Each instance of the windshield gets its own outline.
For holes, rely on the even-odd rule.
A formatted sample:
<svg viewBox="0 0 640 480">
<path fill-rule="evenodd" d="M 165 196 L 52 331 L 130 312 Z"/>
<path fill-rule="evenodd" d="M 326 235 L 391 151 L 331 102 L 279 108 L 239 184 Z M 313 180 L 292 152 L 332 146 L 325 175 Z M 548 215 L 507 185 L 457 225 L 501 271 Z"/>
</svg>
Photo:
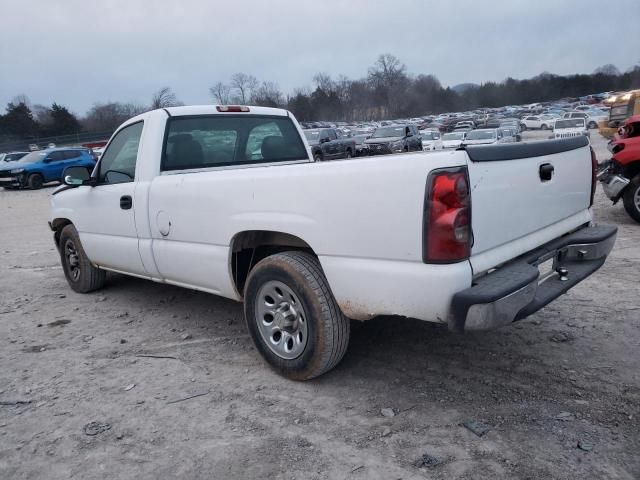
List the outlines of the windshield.
<svg viewBox="0 0 640 480">
<path fill-rule="evenodd" d="M 397 127 L 384 127 L 376 129 L 376 130 L 372 136 L 372 138 L 395 137 L 404 137 L 405 127 L 403 126 L 399 126 Z"/>
<path fill-rule="evenodd" d="M 443 135 L 443 140 L 461 140 L 464 138 L 464 134 L 462 133 L 448 133 Z"/>
<path fill-rule="evenodd" d="M 7 162 L 14 161 L 18 160 L 28 154 L 26 153 L 28 152 L 18 152 L 14 153 L 6 153 L 3 160 Z"/>
<path fill-rule="evenodd" d="M 42 160 L 47 154 L 46 152 L 36 151 L 37 152 L 32 152 L 26 155 L 19 160 L 18 159 L 18 163 L 26 164 L 29 163 L 34 163 Z"/>
<path fill-rule="evenodd" d="M 479 140 L 492 139 L 496 137 L 496 131 L 490 130 L 492 131 L 475 130 L 468 133 L 466 139 L 469 140 Z"/>
<path fill-rule="evenodd" d="M 556 120 L 555 125 L 555 129 L 574 128 L 584 128 L 585 124 L 583 119 L 566 119 L 562 120 Z"/>
</svg>

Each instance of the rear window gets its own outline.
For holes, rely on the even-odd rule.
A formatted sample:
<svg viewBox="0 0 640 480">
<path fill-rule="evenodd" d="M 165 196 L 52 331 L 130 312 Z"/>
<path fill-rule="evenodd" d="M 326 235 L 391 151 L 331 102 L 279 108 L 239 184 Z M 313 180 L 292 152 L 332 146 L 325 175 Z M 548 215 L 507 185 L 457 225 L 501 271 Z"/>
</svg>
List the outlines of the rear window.
<svg viewBox="0 0 640 480">
<path fill-rule="evenodd" d="M 165 144 L 162 159 L 162 171 L 192 169 L 258 163 L 303 160 L 308 159 L 305 147 L 291 119 L 285 117 L 243 116 L 217 116 L 173 117 L 168 120 Z"/>
</svg>

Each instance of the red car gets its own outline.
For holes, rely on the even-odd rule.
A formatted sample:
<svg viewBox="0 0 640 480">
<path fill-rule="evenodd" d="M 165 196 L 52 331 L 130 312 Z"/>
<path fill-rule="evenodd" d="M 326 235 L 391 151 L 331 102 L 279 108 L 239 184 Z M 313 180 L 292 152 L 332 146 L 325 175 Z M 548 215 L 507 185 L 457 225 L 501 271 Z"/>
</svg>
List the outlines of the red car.
<svg viewBox="0 0 640 480">
<path fill-rule="evenodd" d="M 605 194 L 616 203 L 622 198 L 625 209 L 634 220 L 640 222 L 640 115 L 633 115 L 627 119 L 609 144 L 609 148 L 613 157 L 603 166 L 598 175 L 599 179 L 602 183 Z"/>
</svg>

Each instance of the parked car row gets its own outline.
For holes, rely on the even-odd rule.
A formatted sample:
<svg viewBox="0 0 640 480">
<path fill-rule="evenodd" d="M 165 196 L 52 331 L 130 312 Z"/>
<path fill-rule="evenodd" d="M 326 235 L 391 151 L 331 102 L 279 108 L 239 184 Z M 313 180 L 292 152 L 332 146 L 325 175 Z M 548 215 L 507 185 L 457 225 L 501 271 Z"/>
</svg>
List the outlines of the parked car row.
<svg viewBox="0 0 640 480">
<path fill-rule="evenodd" d="M 0 186 L 7 188 L 21 188 L 40 189 L 45 183 L 54 182 L 63 182 L 63 174 L 66 168 L 73 166 L 92 168 L 96 165 L 96 160 L 90 149 L 78 147 L 70 147 L 66 148 L 50 148 L 43 150 L 37 150 L 29 153 L 22 152 L 20 158 L 10 161 L 0 161 Z"/>
</svg>

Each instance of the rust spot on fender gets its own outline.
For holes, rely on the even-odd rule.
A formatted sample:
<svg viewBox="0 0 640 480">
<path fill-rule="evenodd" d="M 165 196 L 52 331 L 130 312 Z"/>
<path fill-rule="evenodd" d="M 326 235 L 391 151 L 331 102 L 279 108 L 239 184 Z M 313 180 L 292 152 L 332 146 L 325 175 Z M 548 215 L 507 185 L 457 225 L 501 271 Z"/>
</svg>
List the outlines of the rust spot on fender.
<svg viewBox="0 0 640 480">
<path fill-rule="evenodd" d="M 355 320 L 362 320 L 360 321 L 368 320 L 374 317 L 375 315 L 368 313 L 364 313 L 368 309 L 363 305 L 354 303 L 350 300 L 345 300 L 343 301 L 338 301 L 338 305 L 344 315 L 349 318 Z"/>
</svg>

